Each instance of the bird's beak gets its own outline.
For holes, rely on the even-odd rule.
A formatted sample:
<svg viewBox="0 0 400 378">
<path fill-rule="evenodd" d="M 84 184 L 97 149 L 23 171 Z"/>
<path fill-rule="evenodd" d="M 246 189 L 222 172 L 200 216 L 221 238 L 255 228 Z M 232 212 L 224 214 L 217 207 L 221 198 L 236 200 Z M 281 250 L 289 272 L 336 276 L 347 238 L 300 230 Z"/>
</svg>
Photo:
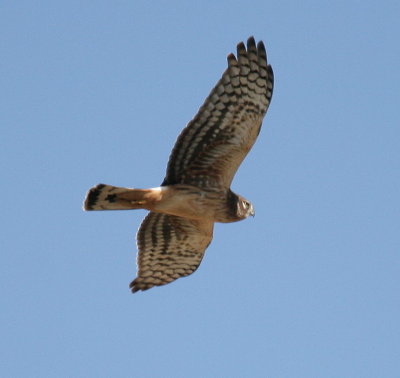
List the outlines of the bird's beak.
<svg viewBox="0 0 400 378">
<path fill-rule="evenodd" d="M 252 206 L 250 210 L 250 214 L 253 218 L 255 216 L 255 212 L 253 207 Z"/>
</svg>

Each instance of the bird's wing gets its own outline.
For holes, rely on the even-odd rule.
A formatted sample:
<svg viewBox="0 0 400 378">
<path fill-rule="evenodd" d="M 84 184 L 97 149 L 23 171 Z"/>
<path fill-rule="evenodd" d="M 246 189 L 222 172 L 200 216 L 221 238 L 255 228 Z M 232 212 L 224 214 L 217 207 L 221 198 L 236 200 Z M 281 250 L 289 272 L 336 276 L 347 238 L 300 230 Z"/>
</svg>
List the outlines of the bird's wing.
<svg viewBox="0 0 400 378">
<path fill-rule="evenodd" d="M 160 286 L 171 282 L 181 277 L 189 275 L 195 271 L 203 258 L 204 252 L 212 239 L 213 225 L 213 221 L 199 221 L 175 216 L 152 212 L 150 212 L 144 219 L 137 234 L 137 241 L 138 251 L 137 262 L 138 268 L 137 277 L 131 282 L 130 287 L 133 293 L 140 290 L 146 290 L 154 286 Z"/>
<path fill-rule="evenodd" d="M 168 185 L 180 183 L 203 187 L 218 186 L 228 189 L 236 171 L 258 136 L 263 118 L 268 108 L 273 93 L 273 72 L 271 66 L 267 62 L 265 47 L 261 41 L 256 45 L 254 38 L 250 37 L 247 42 L 247 50 L 243 42 L 237 45 L 237 59 L 232 53 L 228 57 L 228 67 L 195 116 L 181 132 L 171 153 L 167 168 L 166 177 L 161 185 Z"/>
</svg>

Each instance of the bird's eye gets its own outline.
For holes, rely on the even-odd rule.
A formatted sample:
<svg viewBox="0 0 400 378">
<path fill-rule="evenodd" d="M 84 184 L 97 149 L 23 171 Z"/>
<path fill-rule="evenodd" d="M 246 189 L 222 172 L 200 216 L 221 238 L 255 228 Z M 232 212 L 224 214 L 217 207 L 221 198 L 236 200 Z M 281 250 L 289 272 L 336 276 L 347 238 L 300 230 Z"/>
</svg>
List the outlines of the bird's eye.
<svg viewBox="0 0 400 378">
<path fill-rule="evenodd" d="M 245 201 L 242 202 L 244 208 L 247 209 L 249 208 L 249 203 Z"/>
</svg>

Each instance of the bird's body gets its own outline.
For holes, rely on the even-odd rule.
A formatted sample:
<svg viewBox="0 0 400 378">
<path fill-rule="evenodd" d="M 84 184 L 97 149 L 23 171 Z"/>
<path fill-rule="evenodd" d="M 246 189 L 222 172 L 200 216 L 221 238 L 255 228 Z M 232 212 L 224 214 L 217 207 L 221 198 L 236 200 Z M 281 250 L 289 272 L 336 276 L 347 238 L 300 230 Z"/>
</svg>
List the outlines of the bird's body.
<svg viewBox="0 0 400 378">
<path fill-rule="evenodd" d="M 189 219 L 198 220 L 202 220 L 206 219 L 214 222 L 227 223 L 233 222 L 241 220 L 248 210 L 252 211 L 251 204 L 231 191 L 218 188 L 201 188 L 190 185 L 180 184 L 170 185 L 147 189 L 137 189 L 117 187 L 103 184 L 99 184 L 89 191 L 84 206 L 85 210 L 120 210 L 145 209 L 153 212 L 184 217 Z M 237 204 L 245 207 L 244 213 L 238 211 L 232 204 Z M 242 204 L 248 203 L 248 207 Z"/>
<path fill-rule="evenodd" d="M 195 116 L 182 131 L 173 149 L 168 163 L 166 176 L 160 187 L 148 189 L 137 189 L 123 188 L 100 184 L 90 189 L 84 203 L 84 210 L 109 210 L 146 209 L 150 211 L 143 221 L 137 234 L 138 254 L 138 276 L 130 285 L 133 292 L 168 283 L 178 278 L 192 273 L 199 266 L 205 250 L 211 241 L 214 222 L 228 223 L 237 221 L 255 214 L 251 203 L 231 191 L 230 184 L 240 164 L 254 143 L 260 131 L 262 120 L 268 108 L 271 99 L 273 87 L 273 77 L 272 68 L 267 63 L 264 45 L 260 41 L 256 47 L 254 37 L 247 40 L 247 51 L 243 43 L 237 44 L 238 59 L 231 53 L 228 57 L 228 68 Z"/>
</svg>

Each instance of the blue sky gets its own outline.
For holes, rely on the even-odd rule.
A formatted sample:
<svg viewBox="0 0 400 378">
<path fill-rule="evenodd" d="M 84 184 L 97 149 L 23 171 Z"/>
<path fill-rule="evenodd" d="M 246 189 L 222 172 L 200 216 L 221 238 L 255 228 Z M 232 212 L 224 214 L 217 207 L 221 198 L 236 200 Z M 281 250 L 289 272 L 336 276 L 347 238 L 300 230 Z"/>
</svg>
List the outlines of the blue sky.
<svg viewBox="0 0 400 378">
<path fill-rule="evenodd" d="M 0 375 L 6 377 L 396 377 L 400 375 L 400 311 L 399 160 L 400 6 L 396 1 L 278 1 L 235 1 L 201 2 L 171 0 L 154 2 L 3 1 L 0 7 L 1 89 L 0 94 L 0 163 L 2 175 L 1 248 Z M 214 238 L 199 269 L 193 275 L 163 287 L 132 295 L 127 287 L 135 274 L 135 234 L 145 211 L 84 213 L 80 208 L 87 188 L 99 182 L 128 187 L 154 187 L 162 182 L 169 153 L 181 128 L 190 120 L 226 67 L 226 55 L 251 34 L 264 41 L 276 79 L 273 100 L 256 144 L 238 172 L 231 188 L 253 202 L 257 216 L 235 224 L 216 225 Z"/>
</svg>

